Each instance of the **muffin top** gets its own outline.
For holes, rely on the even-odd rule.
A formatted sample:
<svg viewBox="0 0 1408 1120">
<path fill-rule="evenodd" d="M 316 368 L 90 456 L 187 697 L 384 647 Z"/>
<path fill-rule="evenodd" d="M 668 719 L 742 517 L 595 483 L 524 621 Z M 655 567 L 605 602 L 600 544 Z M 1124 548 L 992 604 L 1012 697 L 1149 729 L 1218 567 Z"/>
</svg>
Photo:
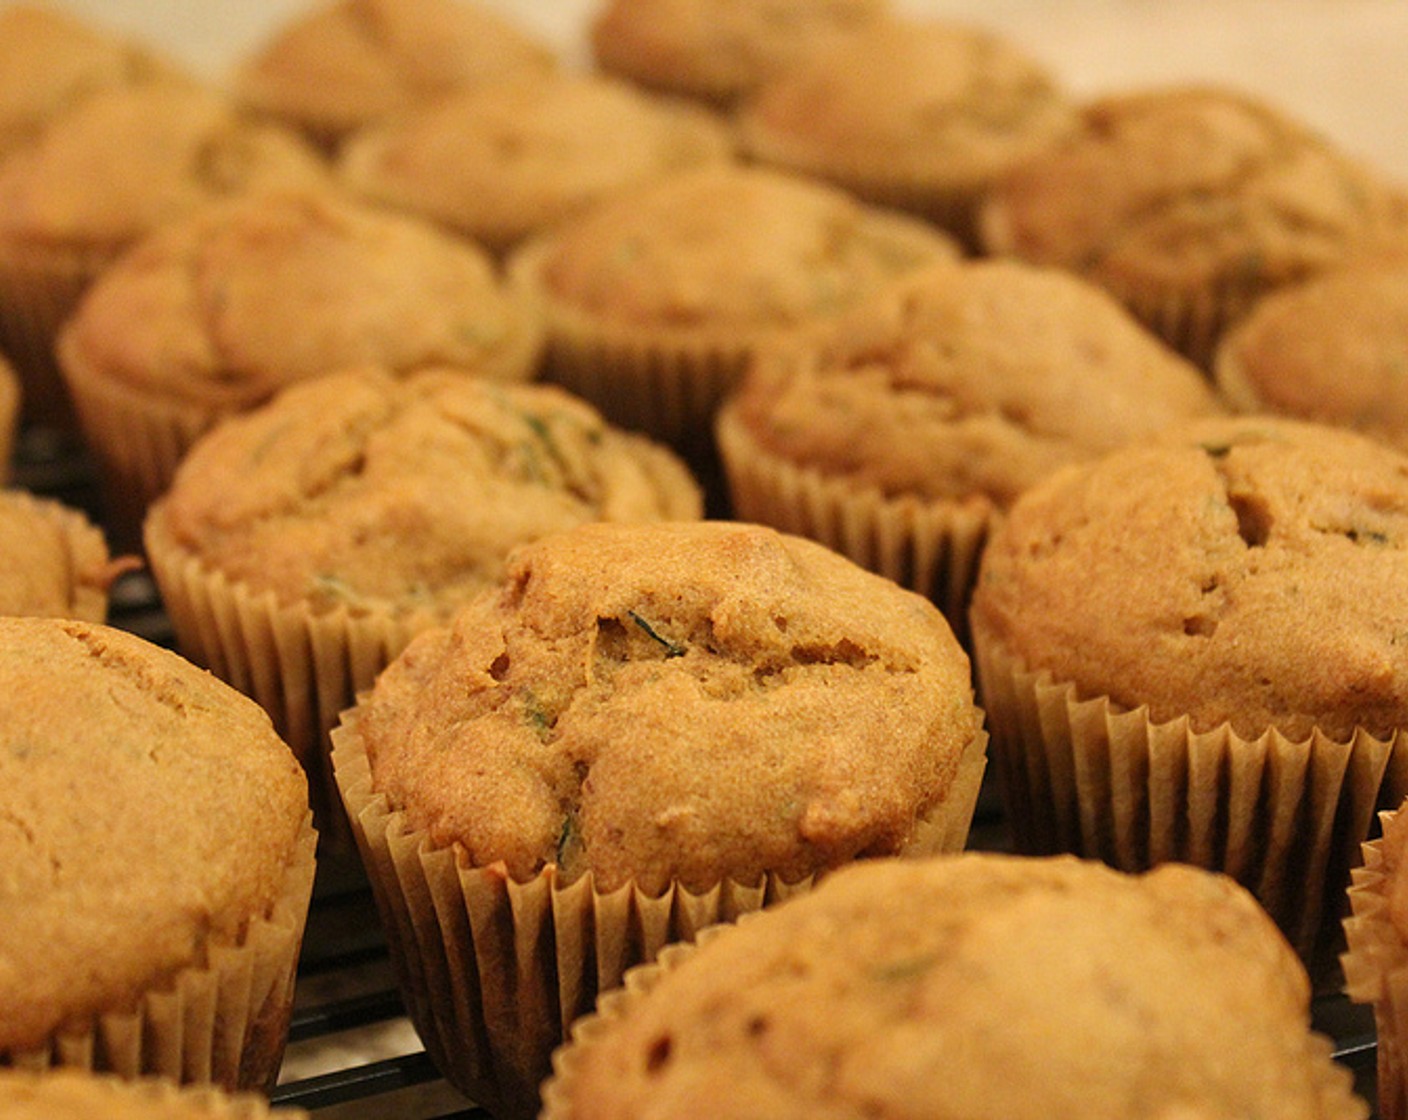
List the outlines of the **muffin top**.
<svg viewBox="0 0 1408 1120">
<path fill-rule="evenodd" d="M 292 387 L 255 412 L 230 419 L 203 438 L 184 459 L 157 515 L 169 540 L 232 580 L 322 612 L 342 605 L 355 612 L 451 614 L 476 592 L 500 579 L 511 547 L 587 520 L 691 519 L 701 516 L 701 495 L 685 467 L 668 451 L 637 435 L 609 428 L 591 407 L 552 385 L 500 386 L 454 370 L 427 371 L 399 379 L 378 368 L 340 372 Z"/>
<path fill-rule="evenodd" d="M 910 840 L 918 818 L 941 803 L 978 728 L 967 658 L 933 605 L 814 543 L 737 522 L 694 522 L 645 525 L 587 524 L 522 548 L 511 558 L 506 582 L 476 599 L 448 627 L 422 633 L 386 671 L 353 714 L 377 790 L 438 845 L 456 844 L 475 867 L 502 861 L 508 875 L 525 880 L 552 863 L 566 879 L 591 871 L 598 891 L 633 882 L 653 895 L 675 880 L 698 892 L 727 879 L 755 883 L 767 872 L 792 880 L 860 856 L 894 853 Z"/>
<path fill-rule="evenodd" d="M 889 16 L 888 0 L 610 0 L 598 12 L 589 29 L 595 62 L 603 69 L 649 87 L 724 103 L 747 91 L 794 60 L 831 45 Z"/>
<path fill-rule="evenodd" d="M 295 759 L 256 704 L 172 653 L 119 630 L 69 620 L 0 618 L 0 913 L 0 1052 L 36 1046 L 63 1023 L 132 1007 L 142 991 L 165 982 L 183 967 L 204 964 L 208 946 L 236 943 L 252 918 L 265 915 L 276 901 L 307 813 L 307 783 Z"/>
<path fill-rule="evenodd" d="M 552 1120 L 604 1120 L 627 1116 L 912 1117 L 1003 1117 L 1009 1120 L 1115 1120 L 1271 1116 L 1292 1120 L 1360 1120 L 1368 1114 L 1309 1022 L 1309 989 L 1304 970 L 1251 896 L 1228 878 L 1173 864 L 1136 877 L 1068 857 L 1040 860 L 975 853 L 929 860 L 881 860 L 840 870 L 809 892 L 727 928 L 667 969 L 599 1033 L 561 1053 L 577 1057 Z"/>
<path fill-rule="evenodd" d="M 167 82 L 100 90 L 54 120 L 35 141 L 0 162 L 0 239 L 17 244 L 66 247 L 111 252 L 208 201 L 267 188 L 327 183 L 330 174 L 324 162 L 296 136 L 282 127 L 245 116 L 216 92 Z"/>
<path fill-rule="evenodd" d="M 95 91 L 179 76 L 178 68 L 142 45 L 111 35 L 59 10 L 28 3 L 10 3 L 0 13 L 0 155 L 35 135 L 49 119 Z"/>
<path fill-rule="evenodd" d="M 932 500 L 975 501 L 1003 510 L 1030 485 L 1060 465 L 1100 454 L 1180 421 L 1220 410 L 1200 372 L 1149 333 L 1104 291 L 1068 273 L 1009 260 L 941 263 L 916 272 L 843 315 L 830 331 L 758 359 L 727 412 L 768 453 L 891 496 L 913 494 Z"/>
<path fill-rule="evenodd" d="M 680 170 L 732 159 L 732 140 L 724 122 L 699 107 L 646 94 L 624 83 L 598 75 L 585 74 L 497 83 L 452 95 L 380 127 L 369 128 L 348 141 L 338 162 L 342 181 L 353 192 L 428 216 L 471 236 L 498 251 L 622 189 Z"/>
<path fill-rule="evenodd" d="M 1018 165 L 997 181 L 982 222 L 988 248 L 1077 270 L 1102 282 L 1114 280 L 1124 289 L 1147 284 L 1156 292 L 1181 287 L 1202 289 L 1219 280 L 1262 289 L 1301 278 L 1337 261 L 1360 244 L 1408 222 L 1406 197 L 1297 121 L 1249 97 L 1225 89 L 1177 87 L 1106 98 L 1087 107 L 1083 133 Z"/>
<path fill-rule="evenodd" d="M 538 329 L 530 314 L 502 288 L 491 261 L 478 246 L 422 221 L 317 192 L 301 191 L 253 196 L 207 206 L 141 241 L 99 278 L 61 334 L 61 359 L 150 394 L 232 410 L 262 402 L 284 385 L 344 366 L 375 362 L 399 373 L 444 363 L 490 377 L 527 377 L 536 354 Z"/>
<path fill-rule="evenodd" d="M 55 501 L 36 497 L 22 490 L 0 490 L 0 616 L 63 617 L 102 622 L 106 616 L 108 587 L 127 564 L 110 561 L 104 534 L 81 513 Z"/>
<path fill-rule="evenodd" d="M 329 143 L 370 122 L 394 116 L 452 91 L 530 73 L 545 73 L 558 65 L 551 50 L 484 5 L 456 0 L 340 0 L 308 10 L 283 26 L 236 68 L 232 83 L 240 99 Z"/>
<path fill-rule="evenodd" d="M 1013 162 L 1058 140 L 1077 128 L 1077 112 L 1044 68 L 1003 39 L 986 31 L 946 22 L 884 22 L 846 40 L 833 49 L 808 56 L 770 79 L 742 109 L 739 126 L 745 146 L 766 160 L 859 187 L 899 183 L 978 190 Z"/>
<path fill-rule="evenodd" d="M 839 313 L 876 289 L 924 263 L 957 257 L 956 244 L 923 222 L 863 205 L 839 190 L 777 172 L 747 167 L 730 167 L 682 173 L 642 189 L 626 192 L 565 224 L 537 247 L 537 283 L 550 300 L 620 328 L 721 334 L 724 338 L 741 338 L 805 328 Z"/>
<path fill-rule="evenodd" d="M 1318 728 L 1335 739 L 1348 739 L 1359 726 L 1383 738 L 1408 725 L 1408 457 L 1346 430 L 1283 419 L 1251 416 L 1203 421 L 1051 476 L 1020 498 L 986 546 L 972 608 L 973 626 L 1033 670 L 1049 670 L 1057 682 L 1072 682 L 1082 697 L 1107 696 L 1125 709 L 1147 704 L 1150 718 L 1159 723 L 1186 714 L 1196 732 L 1228 723 L 1241 737 L 1255 737 L 1272 727 L 1299 741 Z"/>
<path fill-rule="evenodd" d="M 1263 411 L 1354 428 L 1408 451 L 1408 257 L 1334 269 L 1304 283 L 1267 296 L 1220 345 L 1214 365 L 1219 386 L 1232 405 L 1247 411 Z"/>
<path fill-rule="evenodd" d="M 228 1094 L 212 1087 L 196 1086 L 181 1087 L 155 1078 L 131 1081 L 108 1075 L 98 1075 L 72 1067 L 60 1067 L 39 1073 L 7 1069 L 0 1072 L 0 1120 L 141 1120 L 306 1120 L 308 1114 L 300 1109 L 271 1110 L 266 1100 L 254 1093 Z"/>
</svg>

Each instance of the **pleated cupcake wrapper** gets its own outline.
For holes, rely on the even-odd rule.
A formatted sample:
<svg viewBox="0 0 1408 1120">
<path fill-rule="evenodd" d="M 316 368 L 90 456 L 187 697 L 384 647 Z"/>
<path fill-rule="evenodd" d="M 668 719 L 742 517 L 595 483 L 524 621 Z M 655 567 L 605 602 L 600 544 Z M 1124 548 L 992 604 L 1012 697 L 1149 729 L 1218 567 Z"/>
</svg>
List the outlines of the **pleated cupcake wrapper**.
<svg viewBox="0 0 1408 1120">
<path fill-rule="evenodd" d="M 989 503 L 924 500 L 914 496 L 889 497 L 874 489 L 857 489 L 844 478 L 834 478 L 769 453 L 726 408 L 718 420 L 718 442 L 736 519 L 755 522 L 818 541 L 863 566 L 931 599 L 942 611 L 961 641 L 967 644 L 969 602 L 983 548 L 998 516 Z"/>
<path fill-rule="evenodd" d="M 90 283 L 115 259 L 118 251 L 112 247 L 92 248 L 15 244 L 0 247 L 0 352 L 7 354 L 21 380 L 23 414 L 26 421 L 76 431 L 76 420 L 56 358 L 56 344 L 62 325 L 73 313 Z"/>
<path fill-rule="evenodd" d="M 70 576 L 73 581 L 73 593 L 67 617 L 94 622 L 105 622 L 108 611 L 109 599 L 106 587 L 77 583 L 77 574 L 102 569 L 109 561 L 109 553 L 103 532 L 89 521 L 84 514 L 57 501 L 42 498 L 22 490 L 7 491 L 8 499 L 23 504 L 56 526 L 65 538 L 70 561 Z"/>
<path fill-rule="evenodd" d="M 148 561 L 183 654 L 256 701 L 269 714 L 277 730 L 295 753 L 308 776 L 311 802 L 325 851 L 352 852 L 353 841 L 331 771 L 329 734 L 343 709 L 352 706 L 358 692 L 370 688 L 379 672 L 421 631 L 436 621 L 428 613 L 399 617 L 386 613 L 355 614 L 344 606 L 317 615 L 305 604 L 281 604 L 272 591 L 257 592 L 209 567 L 172 538 L 160 505 L 154 508 L 146 526 Z"/>
<path fill-rule="evenodd" d="M 206 963 L 188 967 L 144 993 L 132 1009 L 107 1013 L 58 1029 L 43 1045 L 0 1053 L 0 1064 L 37 1071 L 69 1066 L 131 1078 L 157 1076 L 188 1084 L 213 1084 L 225 1090 L 269 1090 L 275 1082 L 287 1040 L 295 973 L 314 880 L 316 837 L 309 814 L 300 833 L 281 894 L 268 915 L 253 918 L 239 944 L 209 946 Z"/>
<path fill-rule="evenodd" d="M 536 1116 L 539 1084 L 549 1071 L 551 1051 L 565 1038 L 571 1022 L 592 1009 L 598 994 L 616 987 L 628 967 L 654 958 L 666 944 L 694 939 L 698 931 L 811 889 L 814 877 L 790 883 L 773 874 L 754 886 L 727 880 L 699 894 L 674 883 L 654 897 L 632 882 L 613 890 L 598 890 L 590 874 L 564 884 L 551 864 L 527 883 L 512 880 L 501 862 L 483 868 L 467 865 L 458 846 L 437 847 L 373 786 L 354 708 L 332 733 L 335 774 L 372 887 L 409 1015 L 439 1071 L 455 1086 L 502 1118 Z M 949 798 L 919 825 L 907 855 L 929 855 L 963 848 L 985 763 L 986 735 L 979 733 L 965 752 Z"/>
<path fill-rule="evenodd" d="M 1172 860 L 1224 872 L 1252 891 L 1308 967 L 1317 987 L 1336 986 L 1345 890 L 1377 807 L 1401 800 L 1408 788 L 1408 732 L 1388 742 L 1360 732 L 1345 744 L 1316 731 L 1305 742 L 1293 742 L 1274 730 L 1253 739 L 1240 738 L 1226 725 L 1205 733 L 1191 731 L 1186 717 L 1162 724 L 1150 722 L 1145 708 L 1122 712 L 1105 697 L 1080 701 L 1072 684 L 1054 682 L 1048 672 L 1030 672 L 978 626 L 974 635 L 981 692 L 991 722 L 992 748 L 1017 849 L 1028 854 L 1073 853 L 1133 872 Z"/>
<path fill-rule="evenodd" d="M 1347 950 L 1342 958 L 1346 992 L 1352 1001 L 1373 1006 L 1377 1037 L 1377 1071 L 1378 1113 L 1380 1120 L 1408 1120 L 1408 937 L 1394 923 L 1390 909 L 1394 884 L 1404 873 L 1402 862 L 1408 816 L 1398 809 L 1382 813 L 1382 837 L 1363 845 L 1363 865 L 1354 870 L 1348 894 L 1352 914 L 1345 921 Z"/>
</svg>

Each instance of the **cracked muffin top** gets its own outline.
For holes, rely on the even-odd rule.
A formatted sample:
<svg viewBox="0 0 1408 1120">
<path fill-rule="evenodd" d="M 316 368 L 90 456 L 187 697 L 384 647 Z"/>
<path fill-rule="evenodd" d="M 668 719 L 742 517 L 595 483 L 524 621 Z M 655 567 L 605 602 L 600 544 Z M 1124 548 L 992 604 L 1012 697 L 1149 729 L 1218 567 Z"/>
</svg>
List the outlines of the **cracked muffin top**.
<svg viewBox="0 0 1408 1120">
<path fill-rule="evenodd" d="M 111 253 L 206 202 L 264 189 L 326 185 L 331 180 L 327 164 L 297 136 L 285 128 L 247 116 L 221 95 L 198 87 L 163 82 L 99 91 L 56 119 L 41 136 L 0 163 L 0 242 L 20 246 L 57 246 Z"/>
<path fill-rule="evenodd" d="M 1033 669 L 1074 684 L 1081 698 L 1107 696 L 1126 710 L 1146 704 L 1155 723 L 1187 714 L 1196 732 L 1226 724 L 1250 739 L 1273 727 L 1297 741 L 1317 729 L 1345 741 L 1360 727 L 1383 738 L 1408 725 L 1408 457 L 1353 432 L 1285 419 L 1250 416 L 1204 421 L 1055 474 L 1022 497 L 986 545 L 972 607 L 973 627 Z"/>
<path fill-rule="evenodd" d="M 438 845 L 456 844 L 475 867 L 503 861 L 508 875 L 524 881 L 552 863 L 567 880 L 589 871 L 601 892 L 632 882 L 653 895 L 675 880 L 698 892 L 727 878 L 752 884 L 768 872 L 793 880 L 860 856 L 892 854 L 911 838 L 918 818 L 939 807 L 979 729 L 967 658 L 933 605 L 814 543 L 737 522 L 589 524 L 519 549 L 500 588 L 481 595 L 444 628 L 424 633 L 384 672 L 350 717 L 370 763 L 372 784 Z"/>
<path fill-rule="evenodd" d="M 764 79 L 810 53 L 835 44 L 889 16 L 889 0 L 609 0 L 596 15 L 590 27 L 592 51 L 599 68 L 652 88 L 724 104 L 758 86 Z"/>
<path fill-rule="evenodd" d="M 78 511 L 20 490 L 0 490 L 0 616 L 61 617 L 103 622 L 107 612 L 108 588 L 117 575 L 128 566 L 124 561 L 111 561 L 102 531 Z"/>
<path fill-rule="evenodd" d="M 448 616 L 479 591 L 499 580 L 512 547 L 587 520 L 684 520 L 700 517 L 702 500 L 691 475 L 671 452 L 636 434 L 610 428 L 589 405 L 550 385 L 499 385 L 447 368 L 396 379 L 380 368 L 342 371 L 292 387 L 258 410 L 230 419 L 202 438 L 182 461 L 172 486 L 151 515 L 170 544 L 197 557 L 202 564 L 255 591 L 272 590 L 281 603 L 307 602 L 318 613 L 343 605 L 352 611 Z"/>
<path fill-rule="evenodd" d="M 925 222 L 860 203 L 838 189 L 779 172 L 736 165 L 688 172 L 620 195 L 564 224 L 528 251 L 535 270 L 531 283 L 552 303 L 621 329 L 675 331 L 740 341 L 775 332 L 792 332 L 836 315 L 879 288 L 921 265 L 958 256 L 957 244 Z"/>
<path fill-rule="evenodd" d="M 342 0 L 312 9 L 283 26 L 235 69 L 232 84 L 241 100 L 300 129 L 329 145 L 358 127 L 400 114 L 453 91 L 555 69 L 558 63 L 551 49 L 484 5 L 456 0 Z"/>
<path fill-rule="evenodd" d="M 994 185 L 982 222 L 987 249 L 1074 270 L 1123 291 L 1150 284 L 1155 292 L 1184 287 L 1203 290 L 1218 281 L 1263 290 L 1310 275 L 1408 222 L 1408 196 L 1297 121 L 1230 89 L 1180 87 L 1105 98 L 1086 107 L 1084 129 L 1068 141 L 1018 164 Z"/>
<path fill-rule="evenodd" d="M 140 993 L 187 966 L 204 964 L 210 947 L 236 943 L 252 918 L 264 916 L 279 897 L 308 811 L 307 783 L 294 757 L 256 704 L 176 655 L 119 630 L 68 620 L 2 618 L 0 626 L 0 908 L 0 1052 L 32 1048 L 63 1023 L 133 1006 Z"/>
<path fill-rule="evenodd" d="M 227 1093 L 210 1086 L 179 1086 L 157 1078 L 130 1080 L 107 1074 L 95 1074 L 68 1066 L 37 1072 L 6 1069 L 0 1073 L 0 1120 L 140 1120 L 307 1120 L 309 1114 L 301 1109 L 282 1108 L 272 1111 L 267 1100 L 255 1093 Z"/>
<path fill-rule="evenodd" d="M 1198 370 L 1142 327 L 1108 293 L 1069 274 L 1009 260 L 940 264 L 917 272 L 844 314 L 827 333 L 758 359 L 722 421 L 738 426 L 771 455 L 890 496 L 914 494 L 933 500 L 977 501 L 1001 510 L 1041 477 L 1065 463 L 1090 458 L 1179 422 L 1220 411 L 1216 398 Z"/>
<path fill-rule="evenodd" d="M 423 215 L 462 232 L 498 251 L 626 188 L 687 169 L 732 160 L 734 143 L 724 121 L 698 106 L 649 95 L 620 81 L 593 74 L 495 83 L 445 98 L 416 112 L 358 133 L 343 146 L 338 163 L 341 182 L 352 192 Z"/>
<path fill-rule="evenodd" d="M 1311 1033 L 1307 976 L 1253 897 L 1228 878 L 1174 864 L 1137 877 L 1067 857 L 1040 860 L 974 853 L 929 860 L 879 861 L 838 870 L 812 891 L 719 931 L 605 1016 L 560 1054 L 561 1082 L 548 1086 L 545 1120 L 610 1120 L 637 1116 L 902 1117 L 1003 1117 L 1007 1120 L 1127 1120 L 1270 1116 L 1291 1120 L 1363 1120 L 1368 1108 L 1352 1094 L 1349 1073 L 1334 1064 L 1328 1040 Z"/>
<path fill-rule="evenodd" d="M 351 365 L 375 363 L 400 374 L 439 363 L 497 379 L 527 378 L 536 358 L 540 330 L 530 312 L 504 289 L 489 258 L 479 246 L 419 220 L 317 191 L 281 191 L 205 206 L 143 239 L 99 278 L 63 330 L 59 344 L 61 363 L 123 384 L 141 393 L 236 411 L 261 402 L 289 383 Z"/>
</svg>

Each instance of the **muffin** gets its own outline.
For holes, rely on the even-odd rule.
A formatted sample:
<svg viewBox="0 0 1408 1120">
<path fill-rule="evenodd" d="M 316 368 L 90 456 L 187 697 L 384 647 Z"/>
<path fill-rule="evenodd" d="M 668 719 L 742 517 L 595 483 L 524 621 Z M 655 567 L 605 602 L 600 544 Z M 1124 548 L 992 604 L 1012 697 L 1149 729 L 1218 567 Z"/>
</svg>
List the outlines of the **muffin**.
<svg viewBox="0 0 1408 1120">
<path fill-rule="evenodd" d="M 255 1094 L 228 1094 L 213 1088 L 179 1087 L 159 1078 L 132 1081 L 65 1070 L 41 1075 L 25 1071 L 0 1071 L 0 1120 L 150 1120 L 307 1120 L 308 1113 L 301 1109 L 271 1109 L 265 1099 Z"/>
<path fill-rule="evenodd" d="M 684 466 L 664 448 L 606 426 L 593 409 L 553 386 L 495 385 L 463 371 L 444 369 L 397 378 L 385 369 L 339 372 L 288 388 L 266 405 L 225 422 L 197 441 L 177 471 L 171 490 L 151 509 L 145 527 L 148 557 L 182 651 L 261 703 L 308 771 L 317 823 L 326 840 L 351 848 L 327 761 L 327 736 L 337 716 L 418 631 L 447 620 L 479 591 L 499 582 L 512 547 L 587 520 L 625 521 L 699 518 L 700 492 Z"/>
<path fill-rule="evenodd" d="M 1212 87 L 1173 87 L 1104 98 L 1086 107 L 1084 131 L 1066 143 L 1027 159 L 999 178 L 980 214 L 980 237 L 986 250 L 1071 269 L 1111 290 L 1143 320 L 1200 365 L 1208 366 L 1219 337 L 1267 293 L 1310 277 L 1382 238 L 1401 233 L 1408 219 L 1408 203 L 1401 188 L 1354 161 L 1298 121 L 1244 94 Z"/>
<path fill-rule="evenodd" d="M 833 182 L 870 202 L 911 211 L 936 223 L 976 249 L 975 210 L 989 187 L 1008 168 L 1070 135 L 1078 126 L 1078 112 L 1045 68 L 1002 38 L 988 31 L 946 22 L 886 22 L 852 37 L 833 49 L 808 56 L 764 82 L 740 110 L 739 127 L 744 150 L 758 160 Z"/>
<path fill-rule="evenodd" d="M 586 74 L 495 83 L 446 97 L 398 119 L 360 131 L 344 144 L 338 163 L 340 180 L 351 193 L 425 216 L 475 239 L 500 255 L 528 235 L 543 230 L 621 190 L 686 169 L 729 161 L 734 153 L 731 133 L 721 119 L 693 105 L 653 96 L 604 76 Z"/>
<path fill-rule="evenodd" d="M 505 291 L 488 256 L 478 246 L 419 220 L 316 191 L 266 193 L 202 208 L 137 244 L 95 284 L 61 334 L 58 356 L 104 485 L 111 532 L 134 535 L 148 504 L 168 486 L 180 456 L 221 417 L 261 404 L 285 385 L 352 364 L 375 363 L 401 374 L 427 365 L 450 364 L 489 378 L 518 380 L 534 374 L 541 332 L 524 303 Z"/>
<path fill-rule="evenodd" d="M 957 256 L 957 245 L 924 222 L 861 204 L 835 188 L 765 169 L 734 167 L 682 173 L 664 181 L 618 195 L 517 251 L 510 267 L 514 283 L 542 307 L 547 335 L 546 375 L 594 403 L 612 422 L 651 433 L 679 448 L 696 464 L 707 463 L 714 410 L 756 352 L 808 331 L 920 265 Z"/>
<path fill-rule="evenodd" d="M 236 66 L 231 83 L 241 101 L 296 128 L 330 149 L 356 129 L 400 114 L 452 92 L 528 74 L 550 72 L 558 63 L 549 48 L 483 5 L 455 0 L 339 0 L 296 15 Z"/>
<path fill-rule="evenodd" d="M 968 661 L 932 605 L 811 542 L 732 522 L 629 525 L 593 523 L 546 538 L 516 551 L 503 584 L 473 601 L 448 626 L 419 635 L 333 731 L 335 773 L 383 914 L 403 993 L 426 1048 L 448 1080 L 501 1116 L 532 1115 L 551 1049 L 571 1022 L 632 965 L 698 929 L 805 889 L 815 875 L 858 857 L 959 850 L 965 840 L 985 759 L 981 715 L 972 703 Z"/>
<path fill-rule="evenodd" d="M 109 589 L 114 580 L 137 562 L 130 558 L 111 560 L 104 534 L 81 512 L 55 500 L 39 497 L 22 490 L 0 490 L 0 616 L 69 618 L 102 623 L 107 615 Z"/>
<path fill-rule="evenodd" d="M 601 69 L 652 89 L 725 105 L 758 86 L 764 79 L 798 59 L 837 43 L 889 16 L 888 0 L 606 0 L 589 26 L 592 56 Z"/>
<path fill-rule="evenodd" d="M 1132 871 L 1172 859 L 1226 871 L 1254 892 L 1310 966 L 1317 982 L 1333 980 L 1346 885 L 1377 806 L 1396 805 L 1408 791 L 1408 561 L 1408 458 L 1352 432 L 1283 419 L 1246 416 L 1202 422 L 1054 474 L 1021 497 L 986 545 L 971 611 L 975 656 L 1017 847 L 1026 852 L 1075 851 Z"/>
<path fill-rule="evenodd" d="M 1304 283 L 1269 295 L 1218 345 L 1213 366 L 1222 395 L 1239 411 L 1272 413 L 1356 429 L 1408 452 L 1408 256 L 1337 268 Z"/>
<path fill-rule="evenodd" d="M 1128 441 L 1143 440 L 1171 424 L 1221 410 L 1200 372 L 1147 331 L 1104 291 L 1070 274 L 1010 260 L 937 263 L 863 302 L 823 334 L 759 358 L 718 417 L 718 439 L 735 515 L 819 540 L 856 561 L 936 600 L 961 637 L 966 635 L 967 604 L 984 541 L 1019 494 L 1063 464 L 1099 456 Z"/>
<path fill-rule="evenodd" d="M 286 1039 L 295 967 L 314 873 L 314 843 L 304 778 L 258 706 L 174 654 L 123 631 L 73 620 L 0 618 L 0 867 L 0 1009 L 0 1065 L 31 1069 L 75 1066 L 129 1078 L 147 1075 L 232 1089 L 268 1089 L 276 1075 Z"/>
<path fill-rule="evenodd" d="M 54 120 L 38 139 L 0 162 L 0 346 L 14 362 L 23 380 L 26 418 L 71 428 L 72 419 L 52 353 L 58 331 L 91 281 L 127 247 L 152 230 L 207 201 L 267 188 L 328 182 L 327 165 L 296 136 L 277 126 L 245 117 L 220 95 L 197 87 L 150 83 L 98 92 Z"/>
<path fill-rule="evenodd" d="M 544 1120 L 604 1120 L 628 1117 L 1002 1116 L 1007 1120 L 1144 1120 L 1151 1117 L 1277 1117 L 1281 1120 L 1364 1120 L 1369 1114 L 1324 1038 L 1311 1032 L 1307 976 L 1253 899 L 1227 878 L 1172 865 L 1137 878 L 1071 859 L 1033 860 L 974 853 L 922 861 L 879 861 L 840 870 L 812 893 L 670 950 L 656 963 L 628 974 L 625 990 L 609 994 L 555 1057 L 557 1075 L 545 1088 Z"/>
<path fill-rule="evenodd" d="M 0 353 L 0 482 L 7 480 L 12 474 L 20 421 L 21 403 L 21 388 L 18 376 L 9 362 Z"/>
</svg>

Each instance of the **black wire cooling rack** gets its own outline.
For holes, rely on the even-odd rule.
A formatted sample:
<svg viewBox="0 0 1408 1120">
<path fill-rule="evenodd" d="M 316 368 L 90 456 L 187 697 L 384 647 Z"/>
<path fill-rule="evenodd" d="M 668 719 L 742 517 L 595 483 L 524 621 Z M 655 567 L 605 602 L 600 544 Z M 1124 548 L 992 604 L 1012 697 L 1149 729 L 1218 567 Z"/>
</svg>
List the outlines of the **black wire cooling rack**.
<svg viewBox="0 0 1408 1120">
<path fill-rule="evenodd" d="M 407 1021 L 369 887 L 354 854 L 321 858 L 297 978 L 289 1044 L 280 1080 L 270 1097 L 275 1105 L 303 1107 L 317 1120 L 492 1120 L 491 1114 L 463 1096 L 440 1076 Z M 89 464 L 80 449 L 45 432 L 27 432 L 20 442 L 11 484 L 83 510 L 101 525 L 101 501 Z M 1358 1091 L 1371 1105 L 1375 1099 L 1376 1048 L 1372 1012 L 1337 995 L 1317 998 L 1313 1006 L 1314 1027 L 1334 1041 L 1337 1060 L 1353 1071 Z M 154 586 L 144 572 L 125 575 L 113 590 L 110 623 L 173 649 L 175 638 Z M 985 788 L 974 823 L 971 846 L 1002 850 L 1008 842 L 998 800 Z"/>
</svg>

